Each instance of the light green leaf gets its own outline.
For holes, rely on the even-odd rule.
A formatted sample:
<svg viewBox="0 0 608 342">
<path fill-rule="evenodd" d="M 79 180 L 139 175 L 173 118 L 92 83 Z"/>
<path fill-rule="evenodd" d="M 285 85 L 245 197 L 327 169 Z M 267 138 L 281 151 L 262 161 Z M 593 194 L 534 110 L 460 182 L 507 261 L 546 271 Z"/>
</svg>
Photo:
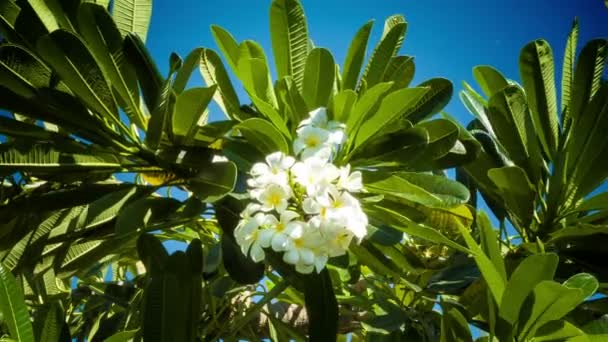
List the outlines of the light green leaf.
<svg viewBox="0 0 608 342">
<path fill-rule="evenodd" d="M 383 132 L 392 124 L 411 108 L 412 104 L 416 103 L 428 90 L 428 88 L 407 88 L 395 91 L 386 96 L 382 101 L 377 111 L 362 124 L 356 135 L 354 146 L 355 149 L 363 144 L 372 137 Z"/>
<path fill-rule="evenodd" d="M 481 246 L 485 253 L 490 259 L 501 277 L 506 284 L 507 280 L 507 276 L 503 256 L 501 252 L 499 243 L 498 242 L 502 237 L 497 236 L 496 232 L 493 228 L 489 218 L 485 212 L 479 211 L 477 215 L 477 220 L 476 220 L 480 233 Z M 507 289 L 505 289 L 505 293 L 507 293 Z"/>
<path fill-rule="evenodd" d="M 216 25 L 212 25 L 211 30 L 215 41 L 231 69 L 236 73 L 238 69 L 237 70 L 237 65 L 239 58 L 239 45 L 230 33 L 221 27 Z"/>
<path fill-rule="evenodd" d="M 569 104 L 570 106 L 570 97 L 573 86 L 574 68 L 579 30 L 578 20 L 576 17 L 573 22 L 571 30 L 568 36 L 564 54 L 561 85 L 561 101 L 562 123 L 565 127 L 567 121 L 570 116 L 568 112 L 570 111 Z"/>
<path fill-rule="evenodd" d="M 467 229 L 463 225 L 456 223 L 456 224 L 469 248 L 476 263 L 479 268 L 484 279 L 496 303 L 500 303 L 503 297 L 503 294 L 505 290 L 505 283 L 498 269 L 494 265 L 493 263 L 475 241 L 472 237 Z"/>
<path fill-rule="evenodd" d="M 289 153 L 290 148 L 283 136 L 271 124 L 265 120 L 256 118 L 252 118 L 244 121 L 235 127 L 248 141 L 265 155 L 279 151 L 286 153 Z"/>
<path fill-rule="evenodd" d="M 205 49 L 201 48 L 196 48 L 190 52 L 184 61 L 181 67 L 177 72 L 174 79 L 173 84 L 173 88 L 176 93 L 179 94 L 183 92 L 194 70 L 198 65 L 199 69 L 202 65 L 202 56 Z"/>
<path fill-rule="evenodd" d="M 531 299 L 531 305 L 523 306 L 519 316 L 521 321 L 526 323 L 520 326 L 518 340 L 525 340 L 535 335 L 537 330 L 542 326 L 548 322 L 560 319 L 573 309 L 584 300 L 583 291 L 578 288 L 569 288 L 561 285 L 553 281 L 542 281 L 534 287 L 532 292 L 529 296 Z"/>
<path fill-rule="evenodd" d="M 536 197 L 536 193 L 525 172 L 520 168 L 516 166 L 508 166 L 506 167 L 491 169 L 488 172 L 488 176 L 497 188 L 506 206 L 518 219 L 522 225 L 526 226 L 532 219 L 534 208 L 534 202 Z"/>
<path fill-rule="evenodd" d="M 496 93 L 504 88 L 509 85 L 507 81 L 501 73 L 497 70 L 490 66 L 481 65 L 473 68 L 473 75 L 476 80 L 480 86 L 483 92 L 487 98 L 490 98 Z"/>
<path fill-rule="evenodd" d="M 130 32 L 138 34 L 142 41 L 146 41 L 147 34 L 152 13 L 152 0 L 114 0 L 113 9 L 113 16 L 117 26 L 123 36 L 125 36 Z"/>
<path fill-rule="evenodd" d="M 331 113 L 333 120 L 340 122 L 346 122 L 351 115 L 351 111 L 352 112 L 357 101 L 357 96 L 356 92 L 350 89 L 345 89 L 332 97 L 331 102 L 328 108 L 329 113 Z"/>
<path fill-rule="evenodd" d="M 270 10 L 270 28 L 273 50 L 278 77 L 280 79 L 286 76 L 291 76 L 296 84 L 297 89 L 301 89 L 304 76 L 304 70 L 310 48 L 305 14 L 299 0 L 273 0 Z"/>
<path fill-rule="evenodd" d="M 373 21 L 368 21 L 365 25 L 360 28 L 353 39 L 349 47 L 344 64 L 344 67 L 342 75 L 342 89 L 349 89 L 354 90 L 356 89 L 358 77 L 361 71 L 362 64 L 365 57 L 365 53 L 373 24 Z"/>
<path fill-rule="evenodd" d="M 546 155 L 551 158 L 555 152 L 557 148 L 559 129 L 558 124 L 553 56 L 549 43 L 544 40 L 537 40 L 530 43 L 523 48 L 520 55 L 520 72 L 528 102 L 532 115 L 533 122 Z"/>
<path fill-rule="evenodd" d="M 585 108 L 599 88 L 608 55 L 608 40 L 604 39 L 595 39 L 588 42 L 581 51 L 576 65 L 571 92 L 568 113 L 573 124 L 575 123 L 583 116 Z M 568 120 L 564 123 L 568 124 Z"/>
<path fill-rule="evenodd" d="M 172 128 L 175 138 L 181 141 L 180 145 L 187 145 L 191 143 L 198 128 L 206 124 L 208 119 L 208 114 L 207 107 L 216 91 L 216 86 L 212 86 L 208 88 L 197 87 L 189 89 L 180 94 L 177 97 L 175 104 L 175 110 L 172 117 Z"/>
<path fill-rule="evenodd" d="M 208 49 L 204 49 L 200 61 L 200 71 L 206 83 L 209 87 L 217 85 L 217 90 L 213 98 L 223 111 L 229 118 L 241 121 L 247 118 L 239 109 L 240 105 L 239 100 L 223 64 L 215 51 Z"/>
<path fill-rule="evenodd" d="M 393 89 L 405 88 L 409 85 L 412 80 L 414 76 L 415 70 L 414 57 L 408 56 L 396 56 L 392 57 L 383 78 L 384 82 L 393 82 Z"/>
<path fill-rule="evenodd" d="M 592 275 L 587 273 L 580 273 L 575 275 L 574 275 L 565 281 L 562 285 L 571 288 L 577 288 L 582 290 L 582 294 L 583 300 L 587 300 L 595 293 L 599 286 L 598 280 Z"/>
<path fill-rule="evenodd" d="M 523 323 L 521 320 L 520 312 L 526 298 L 541 281 L 552 280 L 558 264 L 559 259 L 557 255 L 552 253 L 546 254 L 537 254 L 529 256 L 521 262 L 512 274 L 506 287 L 503 296 L 502 301 L 498 301 L 499 305 L 499 315 L 514 328 Z"/>
<path fill-rule="evenodd" d="M 388 18 L 385 24 L 385 34 L 374 50 L 372 54 L 361 79 L 366 83 L 367 87 L 372 87 L 383 79 L 386 70 L 391 60 L 397 53 L 403 41 L 406 32 L 407 24 L 401 16 L 395 16 Z"/>
<path fill-rule="evenodd" d="M 328 50 L 320 48 L 314 48 L 307 57 L 302 86 L 302 95 L 309 109 L 315 109 L 321 107 L 326 107 L 332 94 L 335 74 L 334 60 L 331 54 Z"/>
<path fill-rule="evenodd" d="M 30 315 L 26 305 L 23 293 L 17 281 L 11 272 L 0 263 L 0 310 L 3 316 L 3 321 L 6 325 L 11 336 L 20 342 L 34 342 L 34 335 L 32 326 L 30 320 Z"/>
<path fill-rule="evenodd" d="M 471 342 L 473 341 L 467 320 L 459 310 L 454 307 L 449 307 L 442 306 L 445 310 L 442 316 L 440 342 Z"/>
<path fill-rule="evenodd" d="M 346 132 L 349 139 L 349 144 L 352 144 L 354 139 L 352 138 L 368 116 L 370 116 L 377 111 L 380 102 L 390 90 L 393 84 L 392 82 L 384 82 L 376 85 L 367 90 L 358 100 L 353 107 L 352 114 L 347 118 L 346 125 Z"/>
<path fill-rule="evenodd" d="M 539 342 L 591 342 L 581 330 L 569 322 L 562 320 L 557 321 L 551 321 L 539 328 L 534 337 L 533 342 Z"/>
</svg>

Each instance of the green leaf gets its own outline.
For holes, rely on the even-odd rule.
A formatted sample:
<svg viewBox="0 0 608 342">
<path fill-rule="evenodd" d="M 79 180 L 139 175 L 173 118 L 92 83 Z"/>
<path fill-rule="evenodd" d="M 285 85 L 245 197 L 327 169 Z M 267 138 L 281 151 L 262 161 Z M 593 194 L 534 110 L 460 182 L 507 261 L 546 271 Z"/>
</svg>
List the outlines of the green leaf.
<svg viewBox="0 0 608 342">
<path fill-rule="evenodd" d="M 595 39 L 588 42 L 581 51 L 577 62 L 573 80 L 568 113 L 573 123 L 579 120 L 583 115 L 586 106 L 600 86 L 602 76 L 608 55 L 608 40 L 604 39 Z"/>
<path fill-rule="evenodd" d="M 161 274 L 165 263 L 168 258 L 168 253 L 160 241 L 156 236 L 149 234 L 141 234 L 137 241 L 137 250 L 139 258 L 143 263 L 147 272 L 151 273 L 152 276 Z"/>
<path fill-rule="evenodd" d="M 227 61 L 231 69 L 236 73 L 238 69 L 237 70 L 237 65 L 239 58 L 239 46 L 238 44 L 229 32 L 217 25 L 212 25 L 211 29 L 213 37 L 224 57 Z"/>
<path fill-rule="evenodd" d="M 223 111 L 229 118 L 241 121 L 247 118 L 239 109 L 240 105 L 239 100 L 227 73 L 221 60 L 215 51 L 208 49 L 204 49 L 201 58 L 199 68 L 206 84 L 210 87 L 217 84 L 217 90 L 214 95 L 214 99 Z"/>
<path fill-rule="evenodd" d="M 318 274 L 313 274 L 305 276 L 304 288 L 305 306 L 309 320 L 308 334 L 311 341 L 336 341 L 336 337 L 338 332 L 338 322 L 339 318 L 338 309 L 338 304 L 335 296 L 331 279 L 329 275 L 329 271 L 325 268 Z"/>
<path fill-rule="evenodd" d="M 11 336 L 21 342 L 34 342 L 34 335 L 32 326 L 30 321 L 30 317 L 28 309 L 26 305 L 23 293 L 17 281 L 11 272 L 0 263 L 0 310 L 3 316 L 3 323 L 7 326 Z"/>
<path fill-rule="evenodd" d="M 286 141 L 276 128 L 267 121 L 262 119 L 254 118 L 243 121 L 234 128 L 239 130 L 245 139 L 261 152 L 266 155 L 279 151 L 286 153 L 289 153 L 290 148 Z"/>
<path fill-rule="evenodd" d="M 291 76 L 296 84 L 297 89 L 301 89 L 304 76 L 304 71 L 310 47 L 309 42 L 307 26 L 304 11 L 299 1 L 295 0 L 273 0 L 270 10 L 270 28 L 272 44 L 278 78 L 280 79 L 286 76 Z"/>
<path fill-rule="evenodd" d="M 370 116 L 377 111 L 380 102 L 389 92 L 392 86 L 392 82 L 386 82 L 384 83 L 380 83 L 370 88 L 360 97 L 353 107 L 352 114 L 346 118 L 346 132 L 352 145 L 353 139 L 352 138 L 368 116 Z"/>
<path fill-rule="evenodd" d="M 461 233 L 467 245 L 471 251 L 476 263 L 479 268 L 484 279 L 496 303 L 500 303 L 505 289 L 505 283 L 498 269 L 494 265 L 493 263 L 475 241 L 472 237 L 467 229 L 462 224 L 456 224 Z"/>
<path fill-rule="evenodd" d="M 599 286 L 598 280 L 592 275 L 587 273 L 580 273 L 575 275 L 574 275 L 565 281 L 563 285 L 569 288 L 577 288 L 582 290 L 582 294 L 583 300 L 587 300 L 595 293 Z"/>
<path fill-rule="evenodd" d="M 559 132 L 557 112 L 556 95 L 554 73 L 553 55 L 549 43 L 543 40 L 537 40 L 530 43 L 523 48 L 520 55 L 520 72 L 528 102 L 532 115 L 533 122 L 546 155 L 551 157 L 556 152 Z"/>
<path fill-rule="evenodd" d="M 500 317 L 510 324 L 512 328 L 517 328 L 519 324 L 524 324 L 521 320 L 520 312 L 526 298 L 533 290 L 536 285 L 543 281 L 552 280 L 558 264 L 559 259 L 557 255 L 552 253 L 545 254 L 536 254 L 529 256 L 522 261 L 513 272 L 507 284 L 501 301 L 496 303 L 500 303 L 499 310 Z"/>
<path fill-rule="evenodd" d="M 449 80 L 441 78 L 434 78 L 418 85 L 417 87 L 428 89 L 421 98 L 418 99 L 415 104 L 409 108 L 404 116 L 411 122 L 416 123 L 438 113 L 445 107 L 452 97 L 453 89 L 452 83 Z"/>
<path fill-rule="evenodd" d="M 213 163 L 201 169 L 198 174 L 187 181 L 188 187 L 200 200 L 206 202 L 213 202 L 219 200 L 234 189 L 236 183 L 237 171 L 236 165 L 232 162 L 221 162 L 219 163 Z"/>
<path fill-rule="evenodd" d="M 355 149 L 363 144 L 368 140 L 378 134 L 380 134 L 404 114 L 410 107 L 414 103 L 422 97 L 428 90 L 428 88 L 407 88 L 395 91 L 386 96 L 382 101 L 376 113 L 365 121 L 361 126 L 356 135 L 354 146 Z"/>
<path fill-rule="evenodd" d="M 347 89 L 356 90 L 357 82 L 365 56 L 366 49 L 373 24 L 373 21 L 369 21 L 360 28 L 351 42 L 345 59 L 343 72 L 342 75 L 342 89 Z"/>
<path fill-rule="evenodd" d="M 584 300 L 583 291 L 578 288 L 569 288 L 552 281 L 542 281 L 535 286 L 529 297 L 530 304 L 523 307 L 519 317 L 525 324 L 520 325 L 518 340 L 524 340 L 535 335 L 538 329 L 548 322 L 560 319 L 573 309 Z"/>
<path fill-rule="evenodd" d="M 283 115 L 289 122 L 291 131 L 295 131 L 300 122 L 308 116 L 309 110 L 301 94 L 297 89 L 292 79 L 288 76 L 278 81 L 275 86 L 275 91 L 277 95 L 279 103 L 279 111 L 285 115 Z"/>
<path fill-rule="evenodd" d="M 157 99 L 158 101 L 153 108 L 146 132 L 145 143 L 150 149 L 155 150 L 159 147 L 164 133 L 168 133 L 168 124 L 172 117 L 175 111 L 176 96 L 174 91 L 172 90 L 170 81 L 167 79 Z"/>
<path fill-rule="evenodd" d="M 138 125 L 141 129 L 145 128 L 145 119 L 139 108 L 139 91 L 135 71 L 129 64 L 124 62 L 123 39 L 117 27 L 112 18 L 105 8 L 95 4 L 89 3 L 83 3 L 78 10 L 78 20 L 81 34 L 86 41 L 92 53 L 98 62 L 100 67 L 112 85 L 117 91 L 118 96 L 126 106 L 126 113 L 131 121 Z"/>
<path fill-rule="evenodd" d="M 321 107 L 326 107 L 332 94 L 335 74 L 334 60 L 331 54 L 328 50 L 320 48 L 316 48 L 311 51 L 306 60 L 306 64 L 302 84 L 302 95 L 309 109 L 315 109 Z"/>
<path fill-rule="evenodd" d="M 485 253 L 490 259 L 498 272 L 505 283 L 507 282 L 507 276 L 503 256 L 501 252 L 499 243 L 498 242 L 501 237 L 497 236 L 496 232 L 492 227 L 490 220 L 486 214 L 480 211 L 477 215 L 477 220 L 476 220 L 480 233 L 481 246 Z"/>
<path fill-rule="evenodd" d="M 509 85 L 507 81 L 501 73 L 497 70 L 490 66 L 481 65 L 473 68 L 473 76 L 480 86 L 483 92 L 487 98 L 491 98 L 494 94 L 503 89 Z"/>
<path fill-rule="evenodd" d="M 137 34 L 128 33 L 123 42 L 125 56 L 136 72 L 141 90 L 143 96 L 148 109 L 152 110 L 156 105 L 164 83 L 164 81 L 157 67 L 141 39 Z"/>
<path fill-rule="evenodd" d="M 145 43 L 152 12 L 152 0 L 115 0 L 113 6 L 113 17 L 116 24 L 122 35 L 125 36 L 129 33 L 136 33 Z"/>
<path fill-rule="evenodd" d="M 222 256 L 223 264 L 231 278 L 242 284 L 253 284 L 258 282 L 264 275 L 264 265 L 260 263 L 256 263 L 242 253 L 234 237 L 233 232 L 237 225 L 240 219 L 240 213 L 245 208 L 244 204 L 232 197 L 228 196 L 214 205 L 217 220 L 223 232 L 221 239 Z"/>
<path fill-rule="evenodd" d="M 122 208 L 117 216 L 115 224 L 115 232 L 117 236 L 127 235 L 138 230 L 144 230 L 152 223 L 165 219 L 175 212 L 180 207 L 180 202 L 171 198 L 164 198 L 144 197 L 135 200 Z"/>
<path fill-rule="evenodd" d="M 183 63 L 182 67 L 177 71 L 173 84 L 173 89 L 177 94 L 181 94 L 184 90 L 194 70 L 198 65 L 199 69 L 202 64 L 202 55 L 205 49 L 201 48 L 196 48 L 190 52 Z"/>
<path fill-rule="evenodd" d="M 49 144 L 24 144 L 20 145 L 8 143 L 0 145 L 0 173 L 9 174 L 18 171 L 32 172 L 38 174 L 57 172 L 73 172 L 87 170 L 108 172 L 120 170 L 121 166 L 115 156 L 107 153 L 94 153 L 81 148 L 69 150 L 63 150 L 55 148 Z"/>
<path fill-rule="evenodd" d="M 384 82 L 393 82 L 393 89 L 405 88 L 409 85 L 412 80 L 414 76 L 415 70 L 414 57 L 408 56 L 396 56 L 391 59 L 384 76 Z"/>
<path fill-rule="evenodd" d="M 36 88 L 48 87 L 51 76 L 51 70 L 47 67 L 35 56 L 30 52 L 19 46 L 6 44 L 0 47 L 0 85 L 4 86 L 16 93 L 26 98 L 30 98 L 34 97 Z"/>
<path fill-rule="evenodd" d="M 67 342 L 72 340 L 69 332 L 69 328 L 65 321 L 63 307 L 57 302 L 52 302 L 39 311 L 44 312 L 44 316 L 42 322 L 38 321 L 34 318 L 34 324 L 40 324 L 39 330 L 36 330 L 37 341 L 50 341 Z"/>
<path fill-rule="evenodd" d="M 448 306 L 446 309 L 444 306 L 444 313 L 442 316 L 440 342 L 471 342 L 473 341 L 468 323 L 465 317 L 457 308 Z"/>
<path fill-rule="evenodd" d="M 551 321 L 539 328 L 535 335 L 533 340 L 536 342 L 556 342 L 560 341 L 575 342 L 590 342 L 584 332 L 575 326 L 567 321 L 560 320 L 558 321 Z"/>
<path fill-rule="evenodd" d="M 175 104 L 175 110 L 172 117 L 172 128 L 174 136 L 181 141 L 180 145 L 189 145 L 192 141 L 199 127 L 204 126 L 207 122 L 207 107 L 216 91 L 216 86 L 212 86 L 208 88 L 197 87 L 189 89 L 178 95 Z"/>
<path fill-rule="evenodd" d="M 266 57 L 262 48 L 259 44 L 253 41 L 245 41 L 239 45 L 239 54 L 236 73 L 243 84 L 248 94 L 254 96 L 276 108 L 277 103 L 273 88 L 273 85 Z"/>
<path fill-rule="evenodd" d="M 138 331 L 139 330 L 129 330 L 127 331 L 122 331 L 112 335 L 112 336 L 108 337 L 104 342 L 128 342 L 132 341 L 135 337 Z"/>
<path fill-rule="evenodd" d="M 407 24 L 402 16 L 397 15 L 392 17 L 389 17 L 385 23 L 385 31 L 381 40 L 374 50 L 372 54 L 361 79 L 367 84 L 367 88 L 373 86 L 382 80 L 392 57 L 396 55 L 403 41 L 406 32 Z"/>
<path fill-rule="evenodd" d="M 537 184 L 540 180 L 542 163 L 537 162 L 543 158 L 541 154 L 540 147 L 537 143 L 537 133 L 534 128 L 530 113 L 523 90 L 517 86 L 507 86 L 494 94 L 489 101 L 487 114 L 492 124 L 493 130 L 496 136 L 508 153 L 511 159 L 519 166 L 525 169 L 533 184 Z"/>
<path fill-rule="evenodd" d="M 93 110 L 107 119 L 115 122 L 119 122 L 117 110 L 110 87 L 101 70 L 93 57 L 83 42 L 76 35 L 64 30 L 57 30 L 39 39 L 37 45 L 38 51 L 42 57 L 54 70 L 61 78 L 70 89 L 77 90 L 79 98 Z"/>
<path fill-rule="evenodd" d="M 534 209 L 534 202 L 536 197 L 536 193 L 525 172 L 520 168 L 516 166 L 508 166 L 506 167 L 492 169 L 488 171 L 488 176 L 497 188 L 507 208 L 516 216 L 523 226 L 527 226 L 531 222 Z"/>
<path fill-rule="evenodd" d="M 568 37 L 564 53 L 564 58 L 563 62 L 561 86 L 561 99 L 562 125 L 564 126 L 570 116 L 568 112 L 570 111 L 569 105 L 570 105 L 571 94 L 573 86 L 574 68 L 579 31 L 578 19 L 576 17 L 573 22 L 571 30 Z"/>
<path fill-rule="evenodd" d="M 350 89 L 346 89 L 338 93 L 332 97 L 328 110 L 331 114 L 334 120 L 340 122 L 346 122 L 351 115 L 351 111 L 352 112 L 357 101 L 357 96 L 356 92 Z"/>
</svg>

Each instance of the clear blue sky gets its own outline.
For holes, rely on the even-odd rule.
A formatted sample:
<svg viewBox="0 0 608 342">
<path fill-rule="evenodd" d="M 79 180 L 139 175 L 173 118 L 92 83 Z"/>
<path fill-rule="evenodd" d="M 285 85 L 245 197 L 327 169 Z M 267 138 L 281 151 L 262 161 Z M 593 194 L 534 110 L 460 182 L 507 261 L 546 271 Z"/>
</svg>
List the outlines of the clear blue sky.
<svg viewBox="0 0 608 342">
<path fill-rule="evenodd" d="M 596 37 L 608 37 L 608 11 L 603 0 L 470 0 L 466 1 L 430 0 L 303 0 L 309 28 L 309 33 L 316 46 L 328 48 L 341 65 L 350 42 L 356 31 L 369 19 L 376 19 L 370 42 L 376 43 L 381 33 L 384 19 L 393 14 L 403 14 L 410 25 L 400 54 L 415 56 L 417 70 L 413 85 L 433 77 L 444 77 L 454 82 L 456 91 L 460 90 L 462 80 L 472 83 L 472 66 L 489 63 L 502 71 L 507 77 L 518 80 L 518 58 L 520 49 L 529 41 L 539 38 L 547 39 L 553 47 L 557 72 L 560 68 L 566 38 L 574 17 L 578 16 L 580 24 L 579 51 L 584 42 Z M 170 0 L 154 0 L 153 15 L 147 44 L 162 71 L 166 73 L 169 53 L 174 50 L 184 58 L 192 49 L 200 46 L 216 48 L 210 32 L 210 24 L 217 24 L 229 30 L 238 41 L 252 39 L 261 43 L 269 57 L 271 48 L 268 19 L 270 0 Z M 472 119 L 455 96 L 446 110 L 465 123 Z M 195 75 L 190 85 L 203 85 L 200 76 Z M 221 114 L 212 107 L 211 120 L 222 118 Z M 246 101 L 241 86 L 237 85 L 241 100 Z"/>
</svg>

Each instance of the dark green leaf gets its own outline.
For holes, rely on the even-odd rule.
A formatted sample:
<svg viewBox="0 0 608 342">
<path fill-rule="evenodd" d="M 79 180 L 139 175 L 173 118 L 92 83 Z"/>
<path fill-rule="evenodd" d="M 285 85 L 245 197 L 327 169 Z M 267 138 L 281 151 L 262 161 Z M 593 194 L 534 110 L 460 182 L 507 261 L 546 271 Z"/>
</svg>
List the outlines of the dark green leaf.
<svg viewBox="0 0 608 342">
<path fill-rule="evenodd" d="M 201 200 L 207 202 L 213 202 L 220 199 L 233 190 L 236 183 L 237 170 L 236 165 L 232 162 L 220 162 L 218 163 L 213 163 L 201 169 L 198 174 L 188 180 L 188 188 Z"/>
<path fill-rule="evenodd" d="M 12 337 L 21 342 L 34 342 L 34 335 L 29 313 L 25 301 L 23 293 L 17 281 L 11 272 L 0 263 L 0 310 L 3 316 L 3 321 L 6 325 Z M 337 320 L 337 311 L 336 318 Z"/>
<path fill-rule="evenodd" d="M 312 274 L 305 277 L 304 291 L 305 301 L 305 305 L 309 320 L 309 339 L 312 341 L 336 341 L 338 330 L 338 322 L 339 318 L 338 305 L 334 292 L 332 283 L 327 269 L 323 269 L 320 274 Z"/>
</svg>

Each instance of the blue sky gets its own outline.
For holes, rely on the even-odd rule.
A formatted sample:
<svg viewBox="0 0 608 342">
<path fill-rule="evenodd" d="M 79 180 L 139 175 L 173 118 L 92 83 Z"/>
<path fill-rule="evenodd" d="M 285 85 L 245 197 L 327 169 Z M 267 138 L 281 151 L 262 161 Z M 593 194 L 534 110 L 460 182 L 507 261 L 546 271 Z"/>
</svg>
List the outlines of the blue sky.
<svg viewBox="0 0 608 342">
<path fill-rule="evenodd" d="M 553 48 L 556 62 L 556 72 L 560 69 L 565 41 L 574 17 L 578 16 L 580 24 L 579 51 L 584 42 L 596 37 L 608 37 L 608 11 L 603 0 L 478 0 L 458 1 L 436 0 L 303 0 L 309 28 L 309 33 L 316 46 L 328 48 L 341 65 L 350 42 L 359 27 L 371 18 L 375 20 L 369 51 L 380 37 L 384 19 L 393 14 L 403 14 L 409 24 L 401 54 L 416 56 L 416 74 L 413 85 L 433 77 L 443 77 L 453 81 L 456 91 L 461 90 L 461 81 L 473 82 L 471 69 L 476 65 L 490 64 L 502 71 L 508 78 L 519 79 L 518 66 L 519 51 L 527 42 L 539 38 L 547 39 Z M 268 19 L 270 0 L 245 1 L 241 0 L 155 0 L 147 44 L 162 71 L 166 72 L 169 54 L 174 51 L 184 57 L 195 47 L 217 48 L 210 33 L 210 25 L 217 24 L 230 31 L 238 41 L 249 39 L 257 40 L 271 57 L 271 46 Z M 472 119 L 455 96 L 446 110 L 464 123 Z M 199 75 L 195 75 L 190 85 L 203 85 Z M 211 118 L 216 120 L 222 118 L 221 114 L 212 108 Z M 245 97 L 241 87 L 236 85 L 243 102 Z"/>
</svg>

